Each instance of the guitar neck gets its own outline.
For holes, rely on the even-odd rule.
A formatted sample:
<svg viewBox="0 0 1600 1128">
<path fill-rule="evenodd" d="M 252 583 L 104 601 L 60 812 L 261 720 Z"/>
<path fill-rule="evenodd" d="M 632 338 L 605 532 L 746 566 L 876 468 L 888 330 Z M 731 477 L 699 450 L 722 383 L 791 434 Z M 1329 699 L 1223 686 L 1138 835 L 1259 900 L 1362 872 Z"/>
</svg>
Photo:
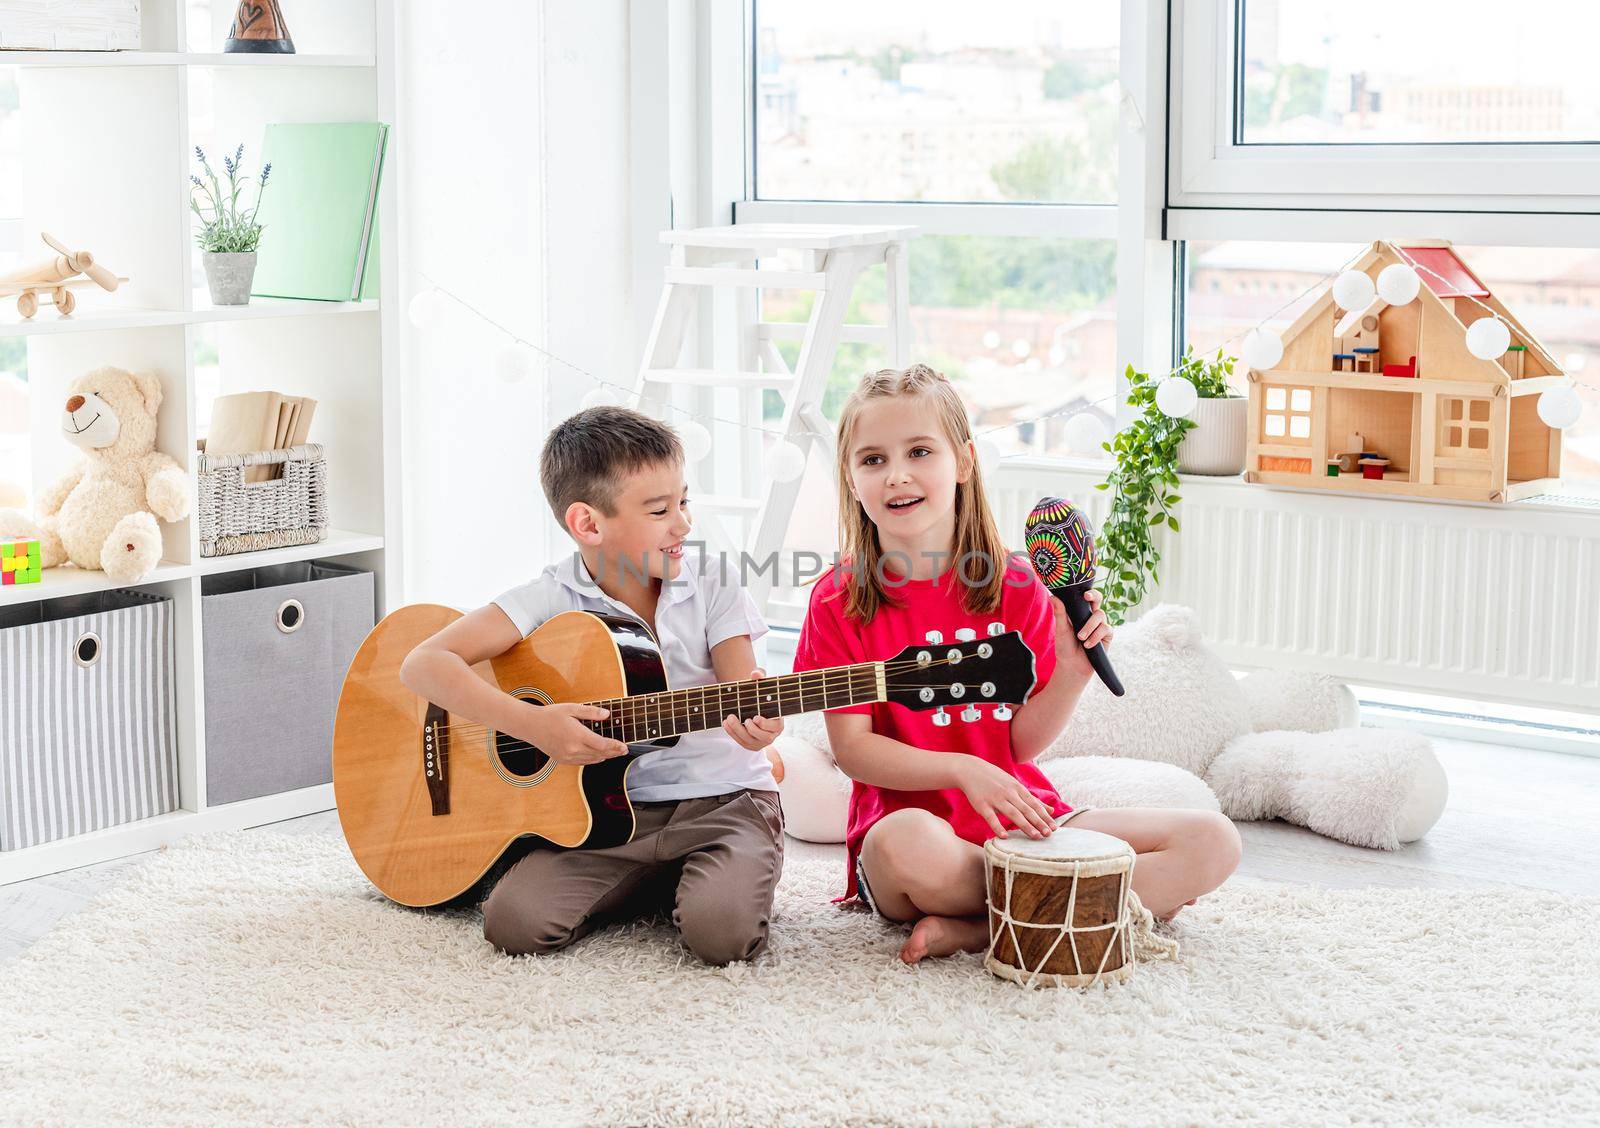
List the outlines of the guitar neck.
<svg viewBox="0 0 1600 1128">
<path fill-rule="evenodd" d="M 758 715 L 767 717 L 784 716 L 886 700 L 883 662 L 868 662 L 743 681 L 713 684 L 648 694 L 587 702 L 610 710 L 606 719 L 585 723 L 602 735 L 628 743 L 638 743 L 720 727 L 723 719 L 731 714 L 745 720 Z"/>
</svg>

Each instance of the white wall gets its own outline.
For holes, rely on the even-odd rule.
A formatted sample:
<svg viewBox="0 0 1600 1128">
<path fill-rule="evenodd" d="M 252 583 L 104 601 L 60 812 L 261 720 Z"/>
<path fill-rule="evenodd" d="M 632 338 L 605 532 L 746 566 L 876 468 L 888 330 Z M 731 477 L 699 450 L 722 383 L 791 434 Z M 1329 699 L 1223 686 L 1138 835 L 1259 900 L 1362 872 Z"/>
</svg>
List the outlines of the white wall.
<svg viewBox="0 0 1600 1128">
<path fill-rule="evenodd" d="M 400 134 L 392 151 L 402 187 L 407 302 L 430 277 L 517 335 L 586 371 L 629 385 L 636 367 L 628 266 L 632 245 L 627 221 L 629 61 L 627 0 L 550 4 L 490 0 L 476 5 L 399 5 Z M 591 383 L 571 366 L 544 362 L 523 382 L 508 383 L 497 374 L 497 359 L 510 338 L 457 304 L 446 302 L 441 316 L 426 329 L 405 328 L 404 437 L 405 602 L 433 601 L 470 608 L 536 573 L 568 544 L 545 505 L 537 480 L 538 451 L 550 423 L 573 412 Z"/>
</svg>

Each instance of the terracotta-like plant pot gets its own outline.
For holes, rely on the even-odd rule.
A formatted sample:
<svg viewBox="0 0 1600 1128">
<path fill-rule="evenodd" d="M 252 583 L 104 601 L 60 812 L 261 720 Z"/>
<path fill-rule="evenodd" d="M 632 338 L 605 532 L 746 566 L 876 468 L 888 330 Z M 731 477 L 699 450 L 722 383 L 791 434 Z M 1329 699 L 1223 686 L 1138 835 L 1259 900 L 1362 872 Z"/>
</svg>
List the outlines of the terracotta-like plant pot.
<svg viewBox="0 0 1600 1128">
<path fill-rule="evenodd" d="M 227 253 L 202 251 L 203 263 L 213 304 L 220 306 L 248 305 L 256 262 L 256 252 Z"/>
<path fill-rule="evenodd" d="M 1224 476 L 1240 474 L 1245 466 L 1248 397 L 1231 396 L 1222 398 L 1200 398 L 1190 417 L 1197 425 L 1186 432 L 1177 449 L 1178 468 L 1183 473 Z"/>
</svg>

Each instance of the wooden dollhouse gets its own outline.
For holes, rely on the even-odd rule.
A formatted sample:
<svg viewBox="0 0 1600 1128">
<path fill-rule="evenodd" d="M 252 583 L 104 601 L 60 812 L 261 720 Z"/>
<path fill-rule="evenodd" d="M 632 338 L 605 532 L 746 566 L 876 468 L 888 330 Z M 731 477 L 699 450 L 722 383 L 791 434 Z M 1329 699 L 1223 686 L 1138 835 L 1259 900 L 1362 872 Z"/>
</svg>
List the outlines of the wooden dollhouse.
<svg viewBox="0 0 1600 1128">
<path fill-rule="evenodd" d="M 1399 247 L 1379 240 L 1352 268 L 1375 278 L 1389 264 L 1414 263 L 1423 282 L 1414 301 L 1392 306 L 1377 296 L 1366 309 L 1347 311 L 1335 304 L 1331 286 L 1283 335 L 1283 357 L 1272 369 L 1248 372 L 1250 404 L 1246 480 L 1265 484 L 1468 500 L 1513 501 L 1559 487 L 1561 433 L 1542 422 L 1536 408 L 1539 392 L 1571 384 L 1550 355 L 1477 278 L 1447 243 L 1418 241 Z M 1477 301 L 1495 311 L 1510 329 L 1511 345 L 1499 360 L 1480 359 L 1466 347 L 1467 327 L 1488 313 Z"/>
</svg>

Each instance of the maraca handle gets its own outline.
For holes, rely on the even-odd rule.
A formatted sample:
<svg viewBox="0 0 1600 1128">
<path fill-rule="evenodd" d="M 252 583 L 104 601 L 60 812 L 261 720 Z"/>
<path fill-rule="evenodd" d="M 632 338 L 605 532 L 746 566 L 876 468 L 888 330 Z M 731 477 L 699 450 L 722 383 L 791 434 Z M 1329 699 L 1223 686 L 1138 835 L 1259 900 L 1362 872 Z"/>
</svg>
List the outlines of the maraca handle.
<svg viewBox="0 0 1600 1128">
<path fill-rule="evenodd" d="M 1080 630 L 1092 615 L 1094 610 L 1085 597 L 1089 582 L 1055 589 L 1053 593 L 1062 600 L 1075 632 Z M 1125 690 L 1110 662 L 1109 656 L 1103 644 L 1085 649 L 1085 653 L 1093 669 L 1112 694 L 1119 697 L 1124 696 Z"/>
</svg>

